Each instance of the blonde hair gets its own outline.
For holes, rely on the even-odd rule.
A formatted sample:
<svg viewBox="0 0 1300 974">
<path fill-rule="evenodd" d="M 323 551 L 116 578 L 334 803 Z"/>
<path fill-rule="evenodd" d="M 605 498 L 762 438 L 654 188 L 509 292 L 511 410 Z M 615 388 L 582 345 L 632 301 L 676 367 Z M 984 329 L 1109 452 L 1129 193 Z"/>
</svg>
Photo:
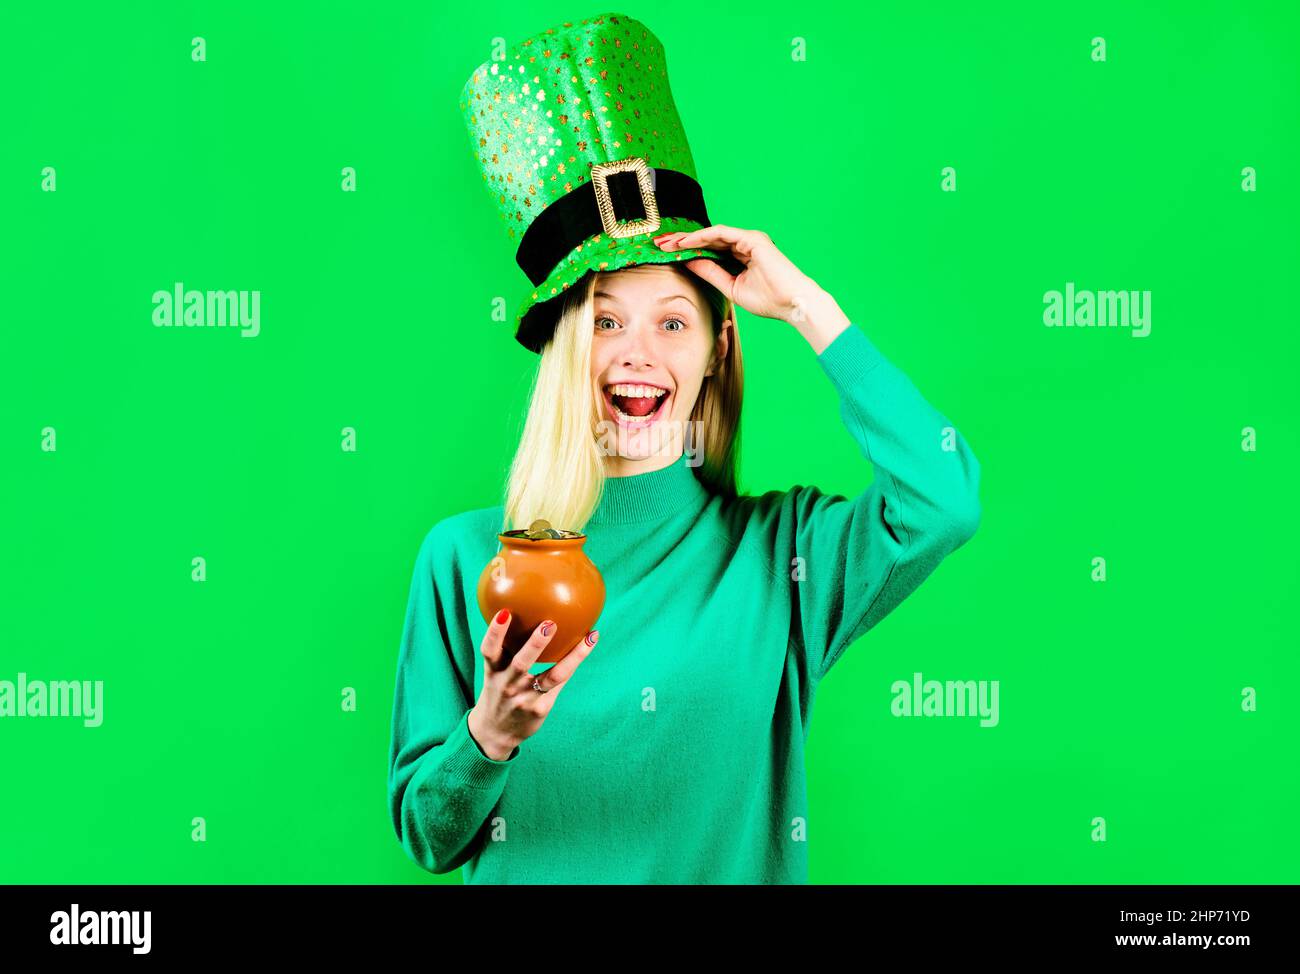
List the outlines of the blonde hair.
<svg viewBox="0 0 1300 974">
<path fill-rule="evenodd" d="M 593 271 L 562 296 L 556 330 L 541 352 L 522 435 L 507 477 L 503 530 L 528 527 L 535 519 L 544 518 L 557 528 L 581 531 L 599 503 L 605 480 L 605 461 L 596 434 L 602 411 L 591 375 L 591 348 L 594 325 L 594 292 L 602 274 Z M 703 380 L 689 421 L 703 433 L 692 443 L 702 454 L 701 464 L 690 468 L 709 493 L 736 496 L 737 443 L 743 391 L 743 363 L 733 301 L 682 265 L 665 264 L 684 276 L 705 299 L 710 311 L 713 342 L 725 320 L 732 320 L 732 335 L 726 355 Z"/>
</svg>

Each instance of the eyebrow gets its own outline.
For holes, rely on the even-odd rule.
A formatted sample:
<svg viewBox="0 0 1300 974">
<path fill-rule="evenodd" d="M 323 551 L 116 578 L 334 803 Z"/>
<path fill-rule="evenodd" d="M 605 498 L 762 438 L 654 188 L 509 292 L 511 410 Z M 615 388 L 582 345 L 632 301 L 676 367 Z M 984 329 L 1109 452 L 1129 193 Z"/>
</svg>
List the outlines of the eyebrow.
<svg viewBox="0 0 1300 974">
<path fill-rule="evenodd" d="M 698 305 L 695 300 L 684 294 L 677 293 L 661 298 L 658 303 L 663 304 L 673 300 L 683 300 L 693 305 L 697 311 L 700 310 Z M 599 298 L 606 298 L 618 302 L 618 298 L 614 295 L 608 292 L 597 290 L 593 296 Z"/>
</svg>

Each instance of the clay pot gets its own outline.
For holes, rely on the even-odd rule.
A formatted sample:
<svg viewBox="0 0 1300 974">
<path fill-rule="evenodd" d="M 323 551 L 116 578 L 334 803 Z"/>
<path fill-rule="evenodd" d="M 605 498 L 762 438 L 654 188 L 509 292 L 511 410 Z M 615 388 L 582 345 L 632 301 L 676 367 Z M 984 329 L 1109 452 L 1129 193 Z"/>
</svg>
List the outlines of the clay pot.
<svg viewBox="0 0 1300 974">
<path fill-rule="evenodd" d="M 582 549 L 587 536 L 576 532 L 574 537 L 526 537 L 523 532 L 497 534 L 502 547 L 481 573 L 477 588 L 477 600 L 485 622 L 490 621 L 501 608 L 509 608 L 511 617 L 504 641 L 506 659 L 512 658 L 544 620 L 549 619 L 557 623 L 557 630 L 538 660 L 542 663 L 558 662 L 580 643 L 594 625 L 604 607 L 605 589 L 602 575 Z"/>
</svg>

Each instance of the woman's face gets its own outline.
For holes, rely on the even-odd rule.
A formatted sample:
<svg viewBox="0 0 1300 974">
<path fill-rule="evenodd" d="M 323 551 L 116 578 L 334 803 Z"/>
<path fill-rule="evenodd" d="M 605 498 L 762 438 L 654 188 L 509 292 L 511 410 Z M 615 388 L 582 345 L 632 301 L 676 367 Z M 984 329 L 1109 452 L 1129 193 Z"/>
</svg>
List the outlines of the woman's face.
<svg viewBox="0 0 1300 974">
<path fill-rule="evenodd" d="M 714 340 L 708 306 L 700 292 L 671 267 L 645 263 L 598 276 L 594 296 L 594 315 L 591 360 L 592 374 L 605 428 L 618 431 L 619 456 L 614 456 L 612 474 L 636 471 L 618 469 L 620 455 L 636 460 L 659 454 L 668 445 L 666 461 L 682 452 L 672 449 L 671 430 L 685 431 L 703 380 L 727 354 L 730 335 L 729 320 Z"/>
</svg>

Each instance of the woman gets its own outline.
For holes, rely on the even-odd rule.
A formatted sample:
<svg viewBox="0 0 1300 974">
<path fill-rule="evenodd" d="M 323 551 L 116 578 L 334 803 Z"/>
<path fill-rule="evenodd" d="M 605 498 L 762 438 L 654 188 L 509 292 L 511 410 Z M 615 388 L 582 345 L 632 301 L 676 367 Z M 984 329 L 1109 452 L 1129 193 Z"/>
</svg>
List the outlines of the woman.
<svg viewBox="0 0 1300 974">
<path fill-rule="evenodd" d="M 734 277 L 711 259 L 634 266 L 590 276 L 566 293 L 554 337 L 545 348 L 505 506 L 458 514 L 435 525 L 421 547 L 411 591 L 396 688 L 389 793 L 394 827 L 404 848 L 421 867 L 439 874 L 463 865 L 466 883 L 799 883 L 808 881 L 804 752 L 815 691 L 840 656 L 973 534 L 979 519 L 979 464 L 965 441 L 818 285 L 794 266 L 763 232 L 714 225 L 654 238 L 663 251 L 708 248 L 734 256 L 745 269 Z M 806 339 L 840 398 L 843 421 L 874 469 L 874 481 L 852 500 L 805 486 L 753 496 L 735 494 L 734 445 L 741 405 L 741 357 L 733 307 L 789 323 Z M 501 651 L 508 612 L 484 626 L 477 617 L 474 585 L 497 549 L 496 531 L 544 516 L 556 526 L 586 531 L 585 551 L 603 573 L 608 594 L 598 630 L 540 676 L 532 668 L 555 628 L 542 623 L 512 660 Z M 677 424 L 684 436 L 655 437 Z"/>
</svg>

